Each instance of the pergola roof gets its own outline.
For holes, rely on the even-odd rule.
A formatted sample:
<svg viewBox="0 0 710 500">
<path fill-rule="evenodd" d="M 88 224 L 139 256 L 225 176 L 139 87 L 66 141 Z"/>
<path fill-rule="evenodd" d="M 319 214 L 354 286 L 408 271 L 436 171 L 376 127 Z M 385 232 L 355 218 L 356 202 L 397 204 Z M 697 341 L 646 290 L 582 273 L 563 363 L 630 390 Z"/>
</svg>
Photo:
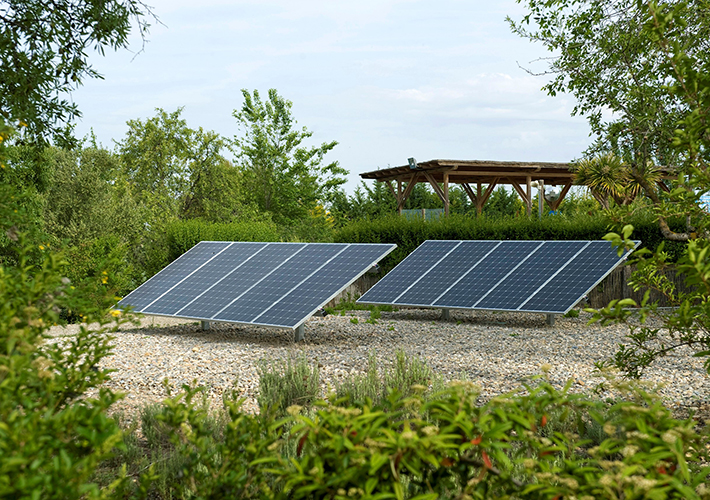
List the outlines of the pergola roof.
<svg viewBox="0 0 710 500">
<path fill-rule="evenodd" d="M 564 186 L 558 198 L 548 204 L 552 210 L 556 210 L 573 183 L 573 174 L 568 163 L 463 160 L 435 159 L 416 164 L 416 168 L 412 168 L 408 165 L 378 170 L 360 174 L 361 178 L 384 182 L 397 199 L 398 209 L 400 213 L 415 184 L 419 182 L 428 182 L 443 201 L 445 213 L 449 213 L 449 183 L 460 184 L 480 213 L 484 204 L 496 186 L 500 184 L 512 185 L 526 204 L 528 215 L 532 209 L 532 182 L 536 181 L 542 185 Z M 396 181 L 396 188 L 391 182 Z"/>
<path fill-rule="evenodd" d="M 372 171 L 360 174 L 361 178 L 381 181 L 408 180 L 415 171 L 429 174 L 438 183 L 444 183 L 445 172 L 449 182 L 458 184 L 469 183 L 489 183 L 497 177 L 497 184 L 525 183 L 528 176 L 535 180 L 544 180 L 545 185 L 565 185 L 571 181 L 573 176 L 569 163 L 535 162 L 496 161 L 480 160 L 457 160 L 436 159 L 418 163 L 417 169 L 412 169 L 407 165 Z"/>
<path fill-rule="evenodd" d="M 470 160 L 457 160 L 435 159 L 419 163 L 413 168 L 407 165 L 372 171 L 360 174 L 361 178 L 384 182 L 397 199 L 398 209 L 400 213 L 414 186 L 420 182 L 428 182 L 444 204 L 445 213 L 449 214 L 449 183 L 459 184 L 468 195 L 480 215 L 483 206 L 496 186 L 502 184 L 511 185 L 524 201 L 529 216 L 532 209 L 533 194 L 532 189 L 535 181 L 540 189 L 544 186 L 563 186 L 557 198 L 549 200 L 544 195 L 540 200 L 541 213 L 543 200 L 555 212 L 574 182 L 574 174 L 570 169 L 570 163 Z M 674 178 L 674 167 L 659 167 L 663 179 Z M 659 181 L 659 187 L 667 191 L 668 187 L 664 183 Z"/>
</svg>

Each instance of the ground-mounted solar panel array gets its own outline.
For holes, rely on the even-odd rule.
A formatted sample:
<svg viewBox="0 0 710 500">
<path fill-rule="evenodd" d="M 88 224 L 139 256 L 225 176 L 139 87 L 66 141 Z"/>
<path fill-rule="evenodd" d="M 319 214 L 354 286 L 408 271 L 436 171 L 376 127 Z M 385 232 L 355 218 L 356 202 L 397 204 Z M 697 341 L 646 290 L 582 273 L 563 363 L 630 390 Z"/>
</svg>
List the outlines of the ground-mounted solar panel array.
<svg viewBox="0 0 710 500">
<path fill-rule="evenodd" d="M 118 306 L 125 308 L 129 306 L 136 312 L 153 315 L 169 316 L 215 322 L 227 322 L 296 329 L 314 313 L 362 275 L 397 246 L 392 244 L 271 243 L 247 242 L 205 242 L 196 245 L 119 302 Z"/>
<path fill-rule="evenodd" d="M 609 241 L 475 241 L 427 240 L 359 299 L 359 303 L 428 307 L 447 309 L 460 309 L 536 312 L 551 314 L 565 314 L 630 254 L 627 250 L 621 257 Z"/>
</svg>

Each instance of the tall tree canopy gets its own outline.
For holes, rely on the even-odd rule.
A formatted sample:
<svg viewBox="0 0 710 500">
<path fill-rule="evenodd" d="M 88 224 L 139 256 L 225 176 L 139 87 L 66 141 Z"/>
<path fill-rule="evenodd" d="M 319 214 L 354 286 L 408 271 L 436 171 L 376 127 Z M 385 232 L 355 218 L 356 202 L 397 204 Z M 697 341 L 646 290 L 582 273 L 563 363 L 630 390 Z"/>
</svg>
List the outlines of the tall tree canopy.
<svg viewBox="0 0 710 500">
<path fill-rule="evenodd" d="M 124 173 L 139 201 L 149 206 L 157 218 L 173 217 L 199 218 L 215 221 L 229 221 L 245 212 L 244 200 L 241 191 L 241 174 L 222 154 L 227 142 L 215 132 L 189 128 L 185 120 L 181 118 L 182 107 L 171 113 L 158 108 L 155 116 L 146 120 L 128 120 L 129 129 L 125 138 L 117 144 L 123 163 Z"/>
<path fill-rule="evenodd" d="M 336 140 L 316 146 L 308 147 L 302 144 L 314 134 L 305 128 L 298 129 L 291 112 L 292 103 L 279 95 L 275 89 L 269 89 L 267 100 L 263 102 L 257 89 L 252 93 L 242 89 L 244 100 L 242 108 L 233 112 L 242 132 L 232 142 L 239 166 L 242 171 L 245 191 L 254 203 L 262 210 L 271 213 L 276 222 L 289 223 L 303 218 L 319 204 L 328 204 L 338 187 L 342 185 L 348 172 L 339 166 L 337 161 L 325 164 L 325 155 L 337 145 Z"/>
<path fill-rule="evenodd" d="M 643 2 L 636 0 L 517 0 L 528 8 L 529 13 L 519 20 L 508 19 L 512 30 L 519 35 L 542 44 L 552 52 L 545 72 L 554 76 L 543 88 L 551 95 L 568 91 L 579 101 L 573 112 L 586 116 L 598 139 L 588 155 L 614 153 L 628 166 L 627 172 L 658 208 L 664 203 L 665 195 L 649 177 L 649 165 L 682 166 L 687 159 L 685 151 L 672 146 L 677 125 L 690 111 L 689 103 L 672 90 L 670 85 L 675 78 L 667 72 L 668 60 L 666 50 L 653 39 L 645 28 L 648 10 Z M 676 21 L 670 38 L 683 49 L 688 57 L 706 57 L 710 50 L 710 12 L 703 1 L 679 2 L 674 14 Z M 663 233 L 668 239 L 687 240 L 692 232 L 679 233 L 671 231 L 662 213 L 658 219 Z M 688 194 L 693 191 L 681 175 L 677 185 Z M 688 217 L 691 213 L 674 213 Z"/>
<path fill-rule="evenodd" d="M 0 8 L 0 119 L 6 122 L 22 121 L 28 125 L 23 132 L 34 140 L 62 133 L 66 125 L 80 113 L 76 105 L 68 98 L 67 93 L 77 88 L 85 78 L 101 78 L 100 74 L 89 64 L 87 50 L 92 48 L 103 54 L 106 47 L 117 49 L 127 47 L 129 34 L 134 23 L 142 36 L 146 34 L 152 14 L 149 7 L 139 0 L 1 0 Z"/>
</svg>

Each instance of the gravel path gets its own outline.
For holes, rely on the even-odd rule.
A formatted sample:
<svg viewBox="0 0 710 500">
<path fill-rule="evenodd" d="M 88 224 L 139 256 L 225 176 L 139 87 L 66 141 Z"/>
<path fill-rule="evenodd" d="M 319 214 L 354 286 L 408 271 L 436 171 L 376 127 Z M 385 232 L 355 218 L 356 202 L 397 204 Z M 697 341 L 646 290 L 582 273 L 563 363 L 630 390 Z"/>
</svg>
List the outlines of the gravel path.
<svg viewBox="0 0 710 500">
<path fill-rule="evenodd" d="M 596 361 L 611 357 L 627 330 L 620 326 L 587 326 L 588 315 L 584 312 L 577 318 L 558 318 L 554 326 L 546 325 L 544 315 L 456 311 L 451 311 L 451 321 L 442 321 L 438 310 L 404 309 L 390 313 L 384 312 L 376 324 L 365 323 L 370 312 L 358 311 L 308 320 L 305 329 L 305 342 L 293 343 L 293 332 L 228 324 L 213 324 L 209 331 L 201 331 L 199 323 L 160 317 L 144 317 L 140 328 L 126 324 L 115 336 L 114 354 L 103 360 L 103 366 L 115 369 L 109 387 L 128 393 L 120 408 L 129 409 L 164 399 L 166 395 L 162 383 L 166 376 L 176 388 L 194 380 L 208 387 L 212 402 L 219 405 L 222 393 L 234 384 L 246 399 L 245 410 L 256 411 L 255 397 L 258 389 L 257 364 L 262 359 L 284 359 L 305 354 L 308 359 L 319 364 L 324 389 L 349 373 L 366 368 L 368 353 L 375 353 L 380 367 L 390 363 L 397 349 L 423 357 L 432 368 L 447 379 L 453 379 L 463 372 L 482 388 L 482 397 L 487 398 L 519 387 L 522 378 L 540 373 L 542 364 L 551 364 L 550 379 L 559 388 L 572 377 L 575 391 L 587 391 L 600 381 L 591 376 Z M 680 350 L 655 363 L 646 373 L 645 380 L 667 384 L 660 392 L 670 408 L 705 406 L 710 391 L 710 382 L 701 358 L 693 358 L 689 350 Z M 71 335 L 77 326 L 53 329 L 54 336 Z"/>
</svg>

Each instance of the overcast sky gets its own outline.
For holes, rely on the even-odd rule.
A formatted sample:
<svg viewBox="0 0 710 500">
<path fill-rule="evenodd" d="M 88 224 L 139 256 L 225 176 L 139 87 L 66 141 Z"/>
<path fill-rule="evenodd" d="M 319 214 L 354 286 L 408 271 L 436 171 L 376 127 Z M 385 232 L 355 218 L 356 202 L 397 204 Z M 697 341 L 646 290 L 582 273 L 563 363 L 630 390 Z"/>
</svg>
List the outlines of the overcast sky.
<svg viewBox="0 0 710 500">
<path fill-rule="evenodd" d="M 568 161 L 579 156 L 591 141 L 585 119 L 569 116 L 575 100 L 569 96 L 548 97 L 541 89 L 548 78 L 531 76 L 518 66 L 543 71 L 545 64 L 533 61 L 549 55 L 544 48 L 513 35 L 505 21 L 506 14 L 518 19 L 525 11 L 512 0 L 346 0 L 270 0 L 248 1 L 222 0 L 147 0 L 164 25 L 153 25 L 143 52 L 136 54 L 125 51 L 90 58 L 105 80 L 89 81 L 72 96 L 84 114 L 75 131 L 82 137 L 92 128 L 104 146 L 111 147 L 127 133 L 126 120 L 153 117 L 158 106 L 170 112 L 183 105 L 183 116 L 191 128 L 203 127 L 230 138 L 239 132 L 231 111 L 242 106 L 241 88 L 258 89 L 264 97 L 270 87 L 294 103 L 292 110 L 298 124 L 314 132 L 313 144 L 337 139 L 339 144 L 326 159 L 336 160 L 351 172 L 346 187 L 349 193 L 359 184 L 359 173 L 404 164 L 410 155 L 422 161 L 436 158 L 529 161 Z M 132 50 L 140 50 L 140 39 L 133 39 Z"/>
</svg>

